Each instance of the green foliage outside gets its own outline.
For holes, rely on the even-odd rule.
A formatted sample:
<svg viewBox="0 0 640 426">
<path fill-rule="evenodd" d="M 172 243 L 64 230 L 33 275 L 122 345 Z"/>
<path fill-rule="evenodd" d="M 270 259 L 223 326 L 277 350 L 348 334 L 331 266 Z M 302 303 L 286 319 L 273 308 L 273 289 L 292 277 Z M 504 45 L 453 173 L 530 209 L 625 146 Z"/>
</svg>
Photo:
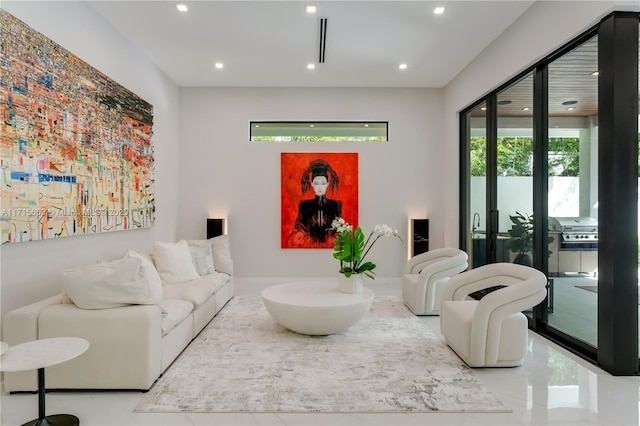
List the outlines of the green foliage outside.
<svg viewBox="0 0 640 426">
<path fill-rule="evenodd" d="M 549 156 L 548 160 L 549 174 L 551 176 L 572 176 L 577 177 L 579 174 L 579 138 L 549 138 L 548 145 Z"/>
<path fill-rule="evenodd" d="M 532 138 L 498 138 L 497 154 L 498 160 L 498 176 L 532 176 L 532 162 L 533 142 Z M 548 164 L 550 176 L 579 176 L 579 138 L 549 138 L 549 155 Z M 470 141 L 470 166 L 471 176 L 486 176 L 487 143 L 485 137 L 472 137 Z M 640 267 L 640 239 L 638 245 L 638 264 Z M 640 154 L 638 160 L 638 175 L 640 178 Z M 638 138 L 638 144 L 640 148 L 640 132 Z"/>
<path fill-rule="evenodd" d="M 497 148 L 498 176 L 533 176 L 533 138 L 507 137 L 498 139 Z M 549 176 L 578 176 L 579 168 L 579 138 L 549 138 Z M 470 139 L 470 154 L 471 176 L 486 176 L 487 143 L 485 137 L 475 137 Z"/>
<path fill-rule="evenodd" d="M 516 211 L 516 215 L 509 216 L 513 226 L 508 231 L 510 237 L 505 246 L 512 252 L 520 254 L 528 254 L 533 249 L 533 233 L 534 223 L 532 215 L 524 215 Z"/>
<path fill-rule="evenodd" d="M 511 215 L 509 216 L 513 226 L 508 231 L 510 238 L 505 245 L 510 251 L 521 255 L 525 255 L 531 252 L 533 248 L 533 241 L 534 219 L 533 215 L 523 214 L 516 211 L 516 215 Z M 548 236 L 547 245 L 554 241 L 554 237 Z M 550 256 L 552 252 L 547 249 L 547 255 Z"/>
</svg>

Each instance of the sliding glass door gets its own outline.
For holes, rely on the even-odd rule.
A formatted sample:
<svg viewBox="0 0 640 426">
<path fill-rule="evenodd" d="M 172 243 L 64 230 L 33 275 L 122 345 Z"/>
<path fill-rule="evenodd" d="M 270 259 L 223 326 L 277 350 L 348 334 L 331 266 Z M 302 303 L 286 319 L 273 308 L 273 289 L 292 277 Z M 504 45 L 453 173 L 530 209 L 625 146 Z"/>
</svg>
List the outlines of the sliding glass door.
<svg viewBox="0 0 640 426">
<path fill-rule="evenodd" d="M 503 261 L 526 263 L 548 275 L 548 299 L 527 314 L 530 327 L 614 374 L 628 375 L 640 372 L 638 356 L 640 349 L 640 311 L 638 294 L 640 262 L 640 217 L 637 191 L 640 186 L 639 78 L 640 36 L 640 14 L 631 12 L 613 12 L 596 26 L 482 98 L 461 113 L 461 235 L 461 247 L 470 253 L 472 267 Z"/>
<path fill-rule="evenodd" d="M 467 233 L 468 237 L 466 241 L 468 247 L 469 263 L 473 268 L 487 263 L 487 214 L 486 210 L 487 178 L 487 135 L 486 116 L 487 104 L 483 102 L 468 113 L 466 122 L 469 130 L 468 140 L 469 144 L 469 207 L 468 223 L 469 229 Z"/>
<path fill-rule="evenodd" d="M 532 253 L 533 207 L 533 122 L 532 117 L 533 95 L 533 78 L 531 72 L 497 94 L 497 130 L 496 153 L 497 199 L 496 219 L 497 227 L 497 242 L 496 261 L 505 262 L 515 261 L 529 266 L 533 265 Z"/>
<path fill-rule="evenodd" d="M 464 162 L 468 168 L 468 226 L 464 243 L 470 256 L 470 263 L 472 268 L 495 262 L 515 262 L 532 265 L 532 204 L 533 184 L 532 180 L 533 140 L 532 112 L 533 96 L 533 77 L 530 73 L 499 92 L 487 102 L 482 102 L 467 113 L 464 121 L 468 156 Z M 487 121 L 489 111 L 497 111 L 497 120 Z M 528 231 L 518 234 L 513 230 L 524 229 Z"/>
<path fill-rule="evenodd" d="M 548 161 L 548 191 L 547 196 L 550 244 L 549 249 L 548 275 L 554 284 L 549 287 L 551 310 L 545 320 L 553 328 L 592 347 L 597 347 L 598 319 L 598 98 L 598 37 L 594 36 L 548 64 L 548 149 L 546 154 Z"/>
<path fill-rule="evenodd" d="M 497 231 L 495 261 L 520 263 L 529 266 L 533 266 L 533 231 L 534 227 L 533 210 L 533 73 L 529 73 L 517 81 L 497 93 L 496 105 L 497 127 L 497 134 L 495 154 L 496 158 L 496 172 L 497 206 L 495 213 L 495 222 Z M 530 310 L 524 313 L 531 317 L 532 311 Z"/>
</svg>

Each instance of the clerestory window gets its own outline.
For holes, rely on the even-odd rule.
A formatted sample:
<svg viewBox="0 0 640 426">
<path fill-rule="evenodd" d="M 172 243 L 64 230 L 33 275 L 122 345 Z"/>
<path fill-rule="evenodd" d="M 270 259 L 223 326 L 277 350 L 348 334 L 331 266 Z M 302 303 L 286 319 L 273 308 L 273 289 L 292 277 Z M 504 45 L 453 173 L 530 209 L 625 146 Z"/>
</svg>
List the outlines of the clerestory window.
<svg viewBox="0 0 640 426">
<path fill-rule="evenodd" d="M 257 142 L 287 142 L 291 141 L 300 142 L 388 142 L 388 122 L 374 121 L 250 121 L 250 141 Z"/>
</svg>

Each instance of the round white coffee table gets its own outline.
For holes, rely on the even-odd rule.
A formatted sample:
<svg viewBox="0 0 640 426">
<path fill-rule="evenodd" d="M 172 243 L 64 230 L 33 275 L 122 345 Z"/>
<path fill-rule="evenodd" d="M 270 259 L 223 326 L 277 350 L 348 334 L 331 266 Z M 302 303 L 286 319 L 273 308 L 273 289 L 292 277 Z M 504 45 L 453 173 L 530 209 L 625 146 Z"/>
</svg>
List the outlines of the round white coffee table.
<svg viewBox="0 0 640 426">
<path fill-rule="evenodd" d="M 0 370 L 4 372 L 17 372 L 38 369 L 38 400 L 39 418 L 26 423 L 22 426 L 33 426 L 56 425 L 75 426 L 79 425 L 79 419 L 75 416 L 67 414 L 61 414 L 46 416 L 45 403 L 45 383 L 44 368 L 56 365 L 74 358 L 85 352 L 89 347 L 89 342 L 84 339 L 73 337 L 58 337 L 31 341 L 9 347 L 0 357 Z"/>
<path fill-rule="evenodd" d="M 369 310 L 374 298 L 374 292 L 370 289 L 365 287 L 361 293 L 351 294 L 343 293 L 338 291 L 336 282 L 291 282 L 266 288 L 261 294 L 263 302 L 267 310 L 276 321 L 285 327 L 300 334 L 315 335 L 325 335 L 337 333 L 347 329 L 359 321 Z"/>
</svg>

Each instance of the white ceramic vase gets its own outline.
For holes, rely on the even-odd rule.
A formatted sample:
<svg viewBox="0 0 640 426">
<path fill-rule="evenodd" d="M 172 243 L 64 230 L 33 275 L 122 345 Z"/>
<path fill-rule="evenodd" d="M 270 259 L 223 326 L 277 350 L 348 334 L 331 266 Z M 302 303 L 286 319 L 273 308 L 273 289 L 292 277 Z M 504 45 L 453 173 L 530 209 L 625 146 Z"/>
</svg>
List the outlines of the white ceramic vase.
<svg viewBox="0 0 640 426">
<path fill-rule="evenodd" d="M 338 278 L 338 289 L 340 292 L 353 294 L 357 293 L 361 293 L 363 288 L 363 280 L 361 274 L 352 274 L 349 278 L 342 274 L 340 274 Z"/>
</svg>

